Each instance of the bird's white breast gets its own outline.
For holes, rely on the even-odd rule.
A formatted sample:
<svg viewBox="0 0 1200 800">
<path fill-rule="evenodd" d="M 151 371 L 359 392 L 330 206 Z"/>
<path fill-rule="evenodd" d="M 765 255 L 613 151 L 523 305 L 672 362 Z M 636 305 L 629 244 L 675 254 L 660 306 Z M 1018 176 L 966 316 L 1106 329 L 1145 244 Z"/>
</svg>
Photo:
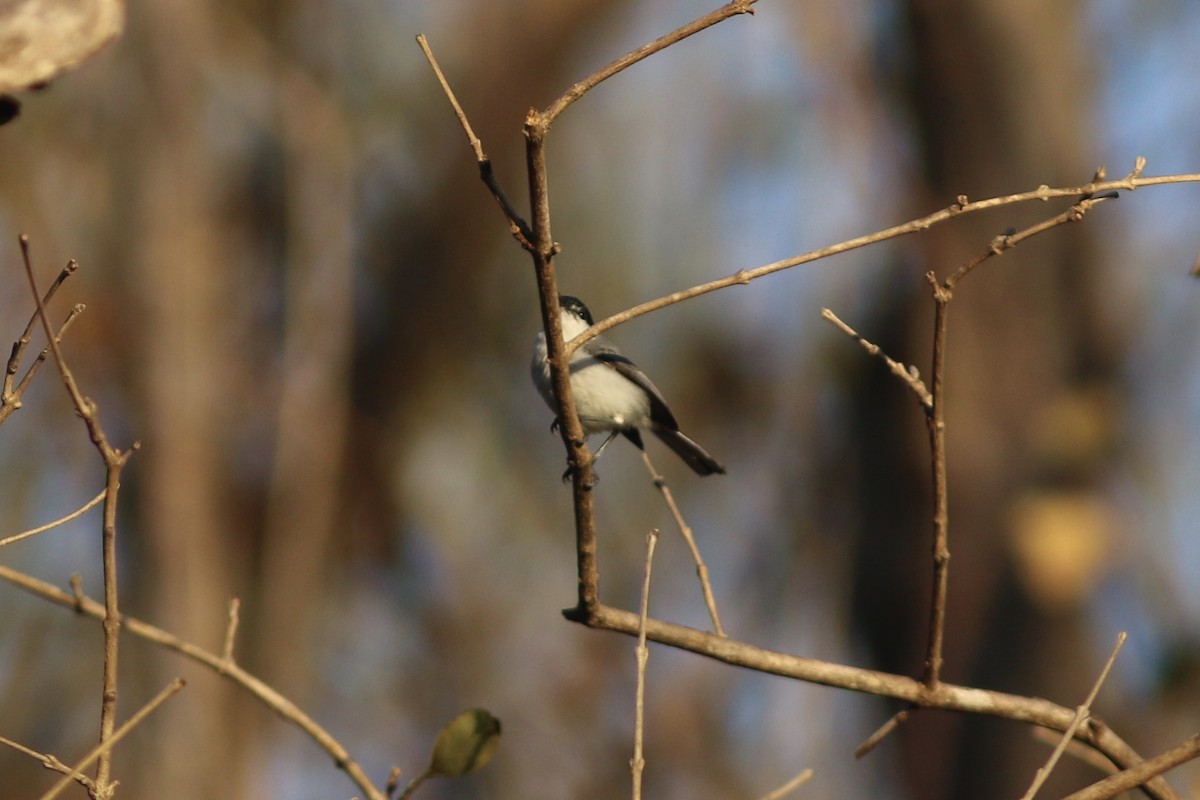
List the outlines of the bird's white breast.
<svg viewBox="0 0 1200 800">
<path fill-rule="evenodd" d="M 572 392 L 579 417 L 586 433 L 647 426 L 649 422 L 650 402 L 646 392 L 608 365 L 587 354 L 584 347 L 573 353 L 570 364 Z M 549 407 L 555 410 L 545 336 L 543 332 L 536 336 L 531 370 L 535 385 Z M 564 336 L 569 340 L 586 328 L 581 321 L 563 314 Z"/>
</svg>

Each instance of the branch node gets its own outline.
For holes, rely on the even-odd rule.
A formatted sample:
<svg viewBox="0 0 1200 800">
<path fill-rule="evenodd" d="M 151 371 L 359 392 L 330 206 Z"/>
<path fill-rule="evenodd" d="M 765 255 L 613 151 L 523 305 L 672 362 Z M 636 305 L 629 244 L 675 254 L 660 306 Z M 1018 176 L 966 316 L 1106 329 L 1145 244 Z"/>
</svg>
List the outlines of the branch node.
<svg viewBox="0 0 1200 800">
<path fill-rule="evenodd" d="M 74 600 L 74 608 L 77 613 L 83 613 L 86 596 L 83 591 L 81 574 L 75 573 L 70 576 L 69 583 Z"/>
<path fill-rule="evenodd" d="M 1127 188 L 1134 191 L 1137 187 L 1135 181 L 1142 176 L 1144 170 L 1147 162 L 1144 156 L 1139 155 L 1135 159 L 1135 164 L 1133 169 L 1126 178 L 1128 184 Z"/>
</svg>

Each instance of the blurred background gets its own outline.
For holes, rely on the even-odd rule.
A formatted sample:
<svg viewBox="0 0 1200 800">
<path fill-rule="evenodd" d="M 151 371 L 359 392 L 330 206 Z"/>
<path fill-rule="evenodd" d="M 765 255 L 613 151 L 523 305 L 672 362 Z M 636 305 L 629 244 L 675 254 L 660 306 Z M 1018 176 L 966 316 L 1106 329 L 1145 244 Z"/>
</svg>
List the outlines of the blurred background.
<svg viewBox="0 0 1200 800">
<path fill-rule="evenodd" d="M 593 69 L 715 7 L 695 0 L 131 2 L 126 34 L 89 63 L 26 99 L 20 118 L 0 130 L 0 340 L 16 340 L 31 310 L 15 237 L 28 232 L 43 284 L 71 257 L 83 264 L 52 310 L 86 302 L 65 352 L 115 444 L 142 443 L 125 474 L 120 523 L 122 610 L 219 652 L 230 596 L 242 598 L 239 661 L 311 712 L 382 782 L 392 764 L 419 773 L 437 729 L 460 709 L 483 705 L 504 721 L 504 740 L 491 766 L 465 779 L 427 784 L 421 798 L 604 798 L 629 792 L 635 641 L 563 621 L 575 598 L 573 536 L 562 449 L 528 377 L 529 351 L 539 320 L 532 270 L 481 183 L 464 137 L 413 38 L 425 32 L 511 197 L 524 210 L 523 117 Z M 609 80 L 562 116 L 549 138 L 550 190 L 561 288 L 586 299 L 598 318 L 683 287 L 854 237 L 971 198 L 1086 182 L 1100 164 L 1118 178 L 1143 154 L 1153 175 L 1200 168 L 1199 6 L 1178 0 L 1157 3 L 894 0 L 763 2 L 755 17 L 736 17 Z M 1200 713 L 1200 340 L 1196 185 L 1142 189 L 988 263 L 961 283 L 951 307 L 947 397 L 952 552 L 945 680 L 1081 703 L 1121 629 L 1131 634 L 1096 711 L 1147 757 L 1194 733 Z M 654 441 L 648 445 L 695 531 L 730 635 L 777 650 L 918 676 L 922 667 L 930 576 L 930 504 L 924 419 L 906 388 L 818 316 L 824 306 L 927 376 L 933 314 L 924 272 L 946 275 L 999 234 L 1062 210 L 1054 203 L 1008 207 L 668 308 L 610 333 L 660 384 L 686 431 L 727 464 L 729 474 L 700 480 Z M 654 647 L 648 673 L 646 797 L 754 798 L 813 766 L 800 798 L 1018 797 L 1050 750 L 1023 725 L 922 712 L 860 762 L 851 751 L 899 707 L 893 703 L 738 670 Z M 126 798 L 348 798 L 356 788 L 311 741 L 218 677 L 127 635 L 121 648 L 121 719 L 179 674 L 190 686 L 119 746 L 113 768 Z M 100 686 L 101 627 L 8 587 L 0 587 L 0 734 L 72 762 L 95 742 Z M 103 488 L 103 469 L 53 372 L 44 371 L 0 436 L 2 537 L 64 515 Z M 601 461 L 597 502 L 604 601 L 635 608 L 647 529 L 671 524 L 632 447 L 617 442 Z M 61 585 L 76 571 L 93 597 L 100 593 L 99 510 L 62 529 L 3 549 L 0 560 Z M 651 612 L 688 625 L 708 625 L 692 565 L 678 537 L 666 532 L 657 553 Z M 0 748 L 0 798 L 37 797 L 55 778 L 27 756 Z M 1043 792 L 1064 794 L 1100 774 L 1067 759 Z M 1183 794 L 1200 797 L 1200 768 L 1189 764 L 1169 776 Z"/>
</svg>

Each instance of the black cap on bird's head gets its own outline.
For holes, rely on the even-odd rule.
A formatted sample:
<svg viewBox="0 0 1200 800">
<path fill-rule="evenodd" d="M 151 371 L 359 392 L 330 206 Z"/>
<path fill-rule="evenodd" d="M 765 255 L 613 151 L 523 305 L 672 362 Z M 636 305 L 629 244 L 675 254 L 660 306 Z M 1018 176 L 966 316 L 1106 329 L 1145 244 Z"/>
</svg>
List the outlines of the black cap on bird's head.
<svg viewBox="0 0 1200 800">
<path fill-rule="evenodd" d="M 560 295 L 559 300 L 561 309 L 578 317 L 585 321 L 589 327 L 595 324 L 590 311 L 582 301 L 576 297 L 565 295 Z"/>
</svg>

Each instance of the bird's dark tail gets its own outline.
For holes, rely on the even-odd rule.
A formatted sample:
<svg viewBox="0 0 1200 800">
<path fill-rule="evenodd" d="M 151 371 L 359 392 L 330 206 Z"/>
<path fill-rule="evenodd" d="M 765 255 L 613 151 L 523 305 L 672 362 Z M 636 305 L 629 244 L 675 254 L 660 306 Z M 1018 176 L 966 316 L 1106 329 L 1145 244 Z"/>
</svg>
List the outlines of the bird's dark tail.
<svg viewBox="0 0 1200 800">
<path fill-rule="evenodd" d="M 698 474 L 702 476 L 718 473 L 723 475 L 726 471 L 724 466 L 695 442 L 677 430 L 663 427 L 657 426 L 652 429 L 658 438 L 679 456 Z"/>
</svg>

